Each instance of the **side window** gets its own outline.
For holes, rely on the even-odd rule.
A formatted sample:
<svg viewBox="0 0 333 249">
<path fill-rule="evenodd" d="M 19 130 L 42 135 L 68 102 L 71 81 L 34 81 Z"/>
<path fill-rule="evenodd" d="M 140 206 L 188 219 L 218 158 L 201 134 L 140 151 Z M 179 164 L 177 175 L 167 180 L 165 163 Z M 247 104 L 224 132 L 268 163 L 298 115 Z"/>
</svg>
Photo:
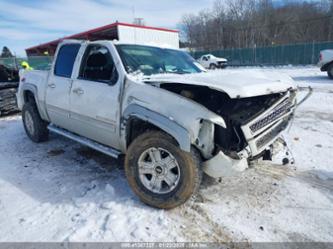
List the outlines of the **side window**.
<svg viewBox="0 0 333 249">
<path fill-rule="evenodd" d="M 69 45 L 64 45 L 61 47 L 57 56 L 54 72 L 55 75 L 63 77 L 70 78 L 72 74 L 73 69 L 75 60 L 81 45 L 79 44 L 67 44 Z"/>
<path fill-rule="evenodd" d="M 87 47 L 87 48 L 81 64 L 79 78 L 91 81 L 95 81 L 112 84 L 116 83 L 118 79 L 118 74 L 114 63 L 111 55 L 107 48 L 103 46 L 97 45 L 91 45 Z"/>
<path fill-rule="evenodd" d="M 206 61 L 208 60 L 207 57 L 203 57 L 203 60 Z"/>
</svg>

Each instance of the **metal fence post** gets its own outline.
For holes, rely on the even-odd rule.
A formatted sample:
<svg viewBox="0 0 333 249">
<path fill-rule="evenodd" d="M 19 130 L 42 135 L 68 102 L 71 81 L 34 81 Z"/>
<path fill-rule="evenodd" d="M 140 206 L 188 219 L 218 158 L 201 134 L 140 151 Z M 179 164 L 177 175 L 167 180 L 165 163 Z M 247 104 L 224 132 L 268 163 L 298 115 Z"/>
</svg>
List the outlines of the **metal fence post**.
<svg viewBox="0 0 333 249">
<path fill-rule="evenodd" d="M 257 60 L 256 56 L 257 50 L 256 52 L 257 47 L 256 49 L 256 44 L 254 44 L 254 64 L 257 65 Z"/>
<path fill-rule="evenodd" d="M 312 41 L 312 51 L 311 64 L 315 64 L 314 53 L 315 52 L 314 49 L 314 41 Z"/>
</svg>

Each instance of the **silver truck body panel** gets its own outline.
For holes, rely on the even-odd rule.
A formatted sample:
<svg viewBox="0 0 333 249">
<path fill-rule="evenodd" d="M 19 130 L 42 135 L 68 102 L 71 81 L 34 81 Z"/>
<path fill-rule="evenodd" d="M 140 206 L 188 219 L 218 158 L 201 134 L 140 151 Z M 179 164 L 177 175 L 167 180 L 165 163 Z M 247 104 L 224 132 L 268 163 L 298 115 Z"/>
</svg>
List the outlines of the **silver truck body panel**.
<svg viewBox="0 0 333 249">
<path fill-rule="evenodd" d="M 137 79 L 147 82 L 157 82 L 162 84 L 173 83 L 178 83 L 190 85 L 205 86 L 218 91 L 224 92 L 231 98 L 242 98 L 258 96 L 281 92 L 284 92 L 290 89 L 297 89 L 291 77 L 287 75 L 281 74 L 274 72 L 270 72 L 266 70 L 250 69 L 244 69 L 240 70 L 224 70 L 202 73 L 197 73 L 185 75 L 170 74 L 158 75 L 154 75 Z"/>
<path fill-rule="evenodd" d="M 127 106 L 134 105 L 140 106 L 154 113 L 157 113 L 186 130 L 188 134 L 189 138 L 188 144 L 182 148 L 190 148 L 191 144 L 195 145 L 204 120 L 221 126 L 226 127 L 223 118 L 212 112 L 203 106 L 182 96 L 142 82 L 133 81 L 130 76 L 129 79 L 126 83 L 123 98 L 123 113 L 126 113 Z M 174 138 L 178 141 L 181 140 L 184 136 Z M 204 147 L 212 148 L 211 144 L 208 144 Z M 210 154 L 213 152 L 211 151 L 205 153 Z M 155 117 L 150 117 L 148 118 L 152 119 Z M 209 143 L 213 143 L 213 141 L 209 141 Z M 179 143 L 183 145 L 183 142 Z"/>
<path fill-rule="evenodd" d="M 221 151 L 214 155 L 214 130 L 217 125 L 226 128 L 225 119 L 196 102 L 180 95 L 160 88 L 159 84 L 175 83 L 205 86 L 218 91 L 224 92 L 232 98 L 245 98 L 283 92 L 296 88 L 289 77 L 260 71 L 244 73 L 245 72 L 229 71 L 225 73 L 199 73 L 188 75 L 155 75 L 148 77 L 137 77 L 126 72 L 119 55 L 113 43 L 109 41 L 86 42 L 82 41 L 65 41 L 59 45 L 56 55 L 62 45 L 75 43 L 81 46 L 76 58 L 71 78 L 65 78 L 53 75 L 54 63 L 50 72 L 35 71 L 27 72 L 23 75 L 17 96 L 20 110 L 24 104 L 24 91 L 30 91 L 34 96 L 41 118 L 72 133 L 125 153 L 128 146 L 126 138 L 126 126 L 132 117 L 151 123 L 172 136 L 178 143 L 181 149 L 189 152 L 194 145 L 200 152 L 205 162 L 204 169 L 209 175 L 217 177 L 235 171 L 239 172 L 247 168 L 247 157 L 259 154 L 268 146 L 273 143 L 279 133 L 273 135 L 268 133 L 284 122 L 292 113 L 292 109 L 272 122 L 271 127 L 266 126 L 252 133 L 251 125 L 270 114 L 280 102 L 241 128 L 248 142 L 250 153 L 243 153 L 239 160 L 233 159 Z M 79 79 L 79 74 L 81 62 L 86 49 L 91 44 L 98 44 L 108 49 L 114 61 L 119 77 L 117 82 L 113 85 Z M 262 143 L 262 136 L 266 139 L 259 150 L 258 143 Z"/>
</svg>

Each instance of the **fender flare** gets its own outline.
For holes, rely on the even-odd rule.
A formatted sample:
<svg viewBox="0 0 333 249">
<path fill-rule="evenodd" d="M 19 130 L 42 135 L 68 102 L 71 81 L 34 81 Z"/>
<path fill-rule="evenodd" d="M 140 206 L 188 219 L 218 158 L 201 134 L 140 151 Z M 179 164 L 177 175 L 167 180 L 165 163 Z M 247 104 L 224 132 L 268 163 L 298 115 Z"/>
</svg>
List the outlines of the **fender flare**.
<svg viewBox="0 0 333 249">
<path fill-rule="evenodd" d="M 321 70 L 321 71 L 325 72 L 328 71 L 329 66 L 332 64 L 333 64 L 333 61 L 331 61 L 327 63 L 320 68 Z"/>
<path fill-rule="evenodd" d="M 150 123 L 158 127 L 173 137 L 178 143 L 181 149 L 189 153 L 191 149 L 191 141 L 189 133 L 184 127 L 169 118 L 158 113 L 136 104 L 130 104 L 125 110 L 123 114 L 122 127 L 122 131 L 126 130 L 127 122 L 130 118 L 134 117 Z"/>
<path fill-rule="evenodd" d="M 28 91 L 32 93 L 35 100 L 35 102 L 39 110 L 39 105 L 37 97 L 38 91 L 36 86 L 32 84 L 28 83 L 24 83 L 22 86 L 21 92 L 22 96 L 21 95 L 22 104 L 22 108 L 26 101 L 25 98 L 25 92 L 29 92 Z"/>
<path fill-rule="evenodd" d="M 37 86 L 34 85 L 29 83 L 24 83 L 22 86 L 21 94 L 23 95 L 21 96 L 22 102 L 22 108 L 25 102 L 24 95 L 24 93 L 27 91 L 33 92 L 32 93 L 34 97 L 37 108 L 40 115 L 44 120 L 48 120 L 47 115 L 44 108 L 43 109 L 41 105 L 40 107 L 40 103 L 38 100 L 38 91 Z"/>
</svg>

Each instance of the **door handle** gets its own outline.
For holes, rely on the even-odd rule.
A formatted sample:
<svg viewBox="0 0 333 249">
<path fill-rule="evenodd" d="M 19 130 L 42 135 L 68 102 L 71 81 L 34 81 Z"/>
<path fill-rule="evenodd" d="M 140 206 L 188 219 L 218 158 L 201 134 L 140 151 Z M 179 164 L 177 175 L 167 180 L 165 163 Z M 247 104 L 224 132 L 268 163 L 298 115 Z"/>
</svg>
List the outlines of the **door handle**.
<svg viewBox="0 0 333 249">
<path fill-rule="evenodd" d="M 48 83 L 48 87 L 53 88 L 57 87 L 56 86 L 54 83 L 50 83 L 49 85 Z"/>
<path fill-rule="evenodd" d="M 74 90 L 73 88 L 73 93 L 75 93 L 79 95 L 81 95 L 85 92 L 80 88 L 75 88 Z"/>
</svg>

